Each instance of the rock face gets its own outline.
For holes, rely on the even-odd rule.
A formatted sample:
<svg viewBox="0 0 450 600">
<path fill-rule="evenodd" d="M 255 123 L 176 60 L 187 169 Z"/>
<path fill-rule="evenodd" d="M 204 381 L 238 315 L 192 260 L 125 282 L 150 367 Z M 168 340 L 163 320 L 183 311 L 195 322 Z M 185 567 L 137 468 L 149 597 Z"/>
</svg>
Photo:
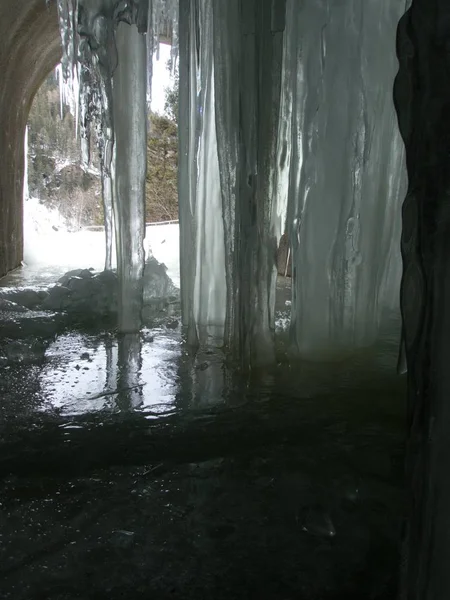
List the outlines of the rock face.
<svg viewBox="0 0 450 600">
<path fill-rule="evenodd" d="M 394 95 L 400 129 L 405 143 L 409 184 L 402 211 L 403 221 L 402 238 L 403 274 L 401 290 L 401 305 L 408 372 L 408 418 L 409 432 L 407 476 L 411 497 L 408 505 L 411 509 L 405 536 L 401 599 L 442 599 L 450 597 L 450 573 L 448 566 L 450 547 L 449 509 L 450 505 L 450 483 L 448 475 L 448 462 L 450 455 L 450 415 L 449 411 L 450 373 L 448 366 L 450 355 L 450 213 L 449 209 L 450 175 L 448 160 L 450 145 L 450 56 L 449 51 L 450 29 L 450 5 L 436 0 L 414 0 L 411 8 L 400 21 L 397 40 L 397 50 L 400 66 L 395 84 Z"/>
<path fill-rule="evenodd" d="M 24 163 L 24 136 L 27 117 L 34 94 L 48 73 L 60 61 L 61 51 L 55 1 L 47 3 L 43 0 L 0 0 L 0 201 L 0 276 L 19 265 L 22 259 L 23 245 L 22 220 L 22 206 Z"/>
</svg>

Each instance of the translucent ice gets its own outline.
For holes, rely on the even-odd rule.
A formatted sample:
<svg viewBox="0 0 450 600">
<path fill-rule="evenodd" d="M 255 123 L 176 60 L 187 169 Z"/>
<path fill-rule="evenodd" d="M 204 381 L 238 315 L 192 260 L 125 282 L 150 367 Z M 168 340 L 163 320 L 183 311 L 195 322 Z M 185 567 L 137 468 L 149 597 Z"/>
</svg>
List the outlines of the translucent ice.
<svg viewBox="0 0 450 600">
<path fill-rule="evenodd" d="M 113 200 L 117 255 L 119 331 L 124 332 L 138 332 L 141 324 L 142 298 L 142 277 L 144 265 L 145 205 L 145 182 L 147 158 L 146 99 L 146 68 L 147 62 L 145 40 L 135 27 L 119 22 L 116 34 L 118 54 L 120 59 L 113 80 L 113 90 L 114 104 L 113 116 L 115 136 L 113 178 L 115 186 L 113 192 Z"/>
<path fill-rule="evenodd" d="M 397 67 L 395 55 L 395 30 L 406 3 L 400 0 L 385 4 L 374 0 L 362 3 L 357 0 L 337 4 L 332 2 L 310 3 L 288 0 L 287 4 L 285 69 L 290 70 L 293 98 L 293 122 L 290 143 L 292 148 L 289 223 L 294 265 L 292 337 L 299 352 L 307 354 L 328 354 L 346 347 L 364 346 L 374 341 L 384 303 L 398 294 L 400 205 L 403 194 L 404 176 L 403 153 L 396 124 L 391 91 Z"/>
<path fill-rule="evenodd" d="M 286 228 L 292 248 L 293 282 L 291 333 L 294 351 L 321 357 L 374 342 L 384 308 L 398 306 L 400 205 L 405 179 L 403 152 L 396 124 L 391 91 L 397 66 L 395 56 L 395 30 L 405 4 L 400 0 L 385 5 L 373 0 L 367 1 L 305 3 L 299 0 L 274 1 L 202 0 L 180 4 L 180 226 L 183 317 L 192 341 L 200 340 L 211 325 L 221 330 L 220 337 L 245 363 L 272 360 L 277 243 Z M 220 191 L 221 206 L 216 202 Z"/>
<path fill-rule="evenodd" d="M 128 2 L 117 0 L 58 0 L 58 8 L 63 49 L 62 71 L 63 79 L 62 90 L 65 101 L 72 104 L 78 120 L 79 113 L 84 161 L 89 162 L 89 140 L 92 127 L 96 127 L 101 164 L 102 185 L 105 222 L 106 254 L 105 267 L 110 270 L 112 264 L 112 249 L 113 227 L 115 232 L 119 288 L 119 330 L 126 332 L 139 331 L 142 300 L 142 277 L 144 262 L 143 242 L 144 234 L 144 192 L 146 161 L 146 137 L 147 99 L 151 93 L 147 89 L 147 45 L 152 54 L 155 40 L 162 25 L 175 29 L 168 22 L 171 18 L 176 25 L 177 3 L 152 0 L 135 0 Z M 151 30 L 144 36 L 149 26 Z"/>
<path fill-rule="evenodd" d="M 136 331 L 139 326 L 143 270 L 141 185 L 145 122 L 145 78 L 151 80 L 151 72 L 145 70 L 146 52 L 139 32 L 147 31 L 147 53 L 155 51 L 159 34 L 171 35 L 180 51 L 179 181 L 182 312 L 190 343 L 197 344 L 213 337 L 246 363 L 273 361 L 274 315 L 277 247 L 282 234 L 286 232 L 291 245 L 293 286 L 291 332 L 294 351 L 311 356 L 339 355 L 343 349 L 365 346 L 375 340 L 384 308 L 397 307 L 400 260 L 398 242 L 400 226 L 399 209 L 405 183 L 403 152 L 396 125 L 391 90 L 397 66 L 394 49 L 396 25 L 405 8 L 404 0 L 382 3 L 372 0 L 304 2 L 300 0 L 187 0 L 115 1 L 59 0 L 65 55 L 62 72 L 81 85 L 80 117 L 82 133 L 87 134 L 94 116 L 98 125 L 104 172 L 105 207 L 113 204 L 118 258 L 120 330 Z"/>
</svg>

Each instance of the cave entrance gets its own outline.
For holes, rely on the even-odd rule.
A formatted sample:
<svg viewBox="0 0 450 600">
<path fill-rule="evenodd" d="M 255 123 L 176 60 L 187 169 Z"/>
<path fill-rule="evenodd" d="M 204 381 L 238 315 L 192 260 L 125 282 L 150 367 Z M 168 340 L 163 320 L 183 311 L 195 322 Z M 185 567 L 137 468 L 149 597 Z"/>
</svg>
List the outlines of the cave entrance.
<svg viewBox="0 0 450 600">
<path fill-rule="evenodd" d="M 24 263 L 35 270 L 40 267 L 52 267 L 55 272 L 78 268 L 103 269 L 105 260 L 104 221 L 99 158 L 96 149 L 96 138 L 93 130 L 90 165 L 83 164 L 76 120 L 76 110 L 61 101 L 60 84 L 61 68 L 59 64 L 47 77 L 36 94 L 29 114 L 26 138 L 27 163 L 24 192 Z M 160 262 L 166 263 L 174 282 L 179 286 L 178 197 L 177 183 L 178 173 L 178 130 L 177 117 L 178 95 L 178 72 L 170 68 L 171 46 L 161 43 L 153 62 L 153 91 L 149 114 L 147 154 L 146 205 L 146 234 L 145 247 L 147 255 L 151 252 Z"/>
</svg>

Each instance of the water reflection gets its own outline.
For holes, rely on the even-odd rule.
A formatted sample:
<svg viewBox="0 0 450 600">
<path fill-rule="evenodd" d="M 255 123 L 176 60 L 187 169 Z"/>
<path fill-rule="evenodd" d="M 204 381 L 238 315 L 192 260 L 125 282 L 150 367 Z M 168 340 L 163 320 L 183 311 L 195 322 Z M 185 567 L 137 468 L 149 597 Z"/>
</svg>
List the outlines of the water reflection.
<svg viewBox="0 0 450 600">
<path fill-rule="evenodd" d="M 174 408 L 178 391 L 177 370 L 181 352 L 181 341 L 178 333 L 161 328 L 152 332 L 120 336 L 110 333 L 91 335 L 73 331 L 61 335 L 49 345 L 45 357 L 45 362 L 39 367 L 37 376 L 41 401 L 40 410 L 45 412 L 54 410 L 63 415 L 75 415 L 95 413 L 99 411 L 111 412 L 137 410 L 163 415 Z M 24 381 L 32 374 L 24 371 L 20 375 Z M 7 397 L 3 401 L 10 403 Z"/>
<path fill-rule="evenodd" d="M 141 337 L 139 333 L 131 333 L 118 335 L 118 360 L 117 397 L 116 401 L 118 409 L 134 409 L 143 405 L 143 388 L 144 384 L 141 379 L 142 363 L 142 348 Z"/>
</svg>

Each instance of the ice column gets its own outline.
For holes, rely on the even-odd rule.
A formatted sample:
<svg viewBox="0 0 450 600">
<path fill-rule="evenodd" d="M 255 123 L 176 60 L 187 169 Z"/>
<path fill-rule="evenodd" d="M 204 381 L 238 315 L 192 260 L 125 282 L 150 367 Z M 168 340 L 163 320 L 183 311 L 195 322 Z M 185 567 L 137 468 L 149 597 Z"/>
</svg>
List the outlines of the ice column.
<svg viewBox="0 0 450 600">
<path fill-rule="evenodd" d="M 193 0 L 180 3 L 180 115 L 179 136 L 180 146 L 179 169 L 180 243 L 180 265 L 183 319 L 188 328 L 188 336 L 190 343 L 208 342 L 211 338 L 222 341 L 226 302 L 224 235 L 215 115 L 214 92 L 212 3 L 208 0 Z"/>
<path fill-rule="evenodd" d="M 395 53 L 395 29 L 406 3 L 402 0 L 386 3 L 371 0 L 362 3 L 358 0 L 339 3 L 329 1 L 306 3 L 296 0 L 287 0 L 287 51 L 285 57 L 285 69 L 290 70 L 293 99 L 293 110 L 289 224 L 293 261 L 292 337 L 299 352 L 308 355 L 328 355 L 346 348 L 370 344 L 376 337 L 383 297 L 398 271 L 393 263 L 400 261 L 394 244 L 399 227 L 401 190 L 404 180 L 404 162 L 392 100 L 392 85 L 397 68 Z"/>
<path fill-rule="evenodd" d="M 146 94 L 146 69 L 147 59 L 145 39 L 138 31 L 136 26 L 120 22 L 115 33 L 119 60 L 113 79 L 113 116 L 115 137 L 113 170 L 115 187 L 113 195 L 117 252 L 119 332 L 135 332 L 140 329 L 142 308 L 144 255 L 143 242 L 145 231 L 145 186 L 147 135 Z"/>
<path fill-rule="evenodd" d="M 106 244 L 106 268 L 112 268 L 112 233 L 114 220 L 119 286 L 119 330 L 124 333 L 138 331 L 141 323 L 144 224 L 146 152 L 146 128 L 147 54 L 145 32 L 147 27 L 149 6 L 148 0 L 121 2 L 117 0 L 58 0 L 61 35 L 64 48 L 62 66 L 65 83 L 64 90 L 70 90 L 81 119 L 82 148 L 85 161 L 89 162 L 89 139 L 92 125 L 96 126 L 101 162 L 102 186 L 105 216 Z M 80 95 L 80 112 L 77 106 Z M 155 3 L 151 2 L 151 12 Z"/>
<path fill-rule="evenodd" d="M 180 201 L 182 296 L 184 319 L 188 326 L 190 340 L 202 340 L 202 332 L 215 326 L 215 332 L 245 364 L 272 361 L 274 297 L 276 275 L 275 262 L 277 239 L 282 228 L 276 193 L 279 117 L 285 3 L 273 0 L 251 1 L 189 0 L 180 4 Z"/>
</svg>

